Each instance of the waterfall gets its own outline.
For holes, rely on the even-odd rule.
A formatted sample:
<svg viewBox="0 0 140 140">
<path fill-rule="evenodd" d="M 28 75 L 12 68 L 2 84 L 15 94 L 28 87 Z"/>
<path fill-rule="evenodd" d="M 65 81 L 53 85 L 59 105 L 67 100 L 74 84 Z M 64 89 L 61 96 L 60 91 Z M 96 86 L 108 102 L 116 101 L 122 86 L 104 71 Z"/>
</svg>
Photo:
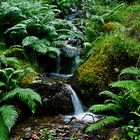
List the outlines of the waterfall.
<svg viewBox="0 0 140 140">
<path fill-rule="evenodd" d="M 60 54 L 57 59 L 56 68 L 56 73 L 59 74 L 60 73 L 61 63 Z"/>
<path fill-rule="evenodd" d="M 72 116 L 71 115 L 67 115 L 64 117 L 64 121 L 67 122 L 69 122 L 70 118 L 74 116 L 76 118 L 81 121 L 90 122 L 94 122 L 100 119 L 98 118 L 101 118 L 101 115 L 96 115 L 90 112 L 84 112 L 83 107 L 82 109 L 82 105 L 76 93 L 72 88 L 71 85 L 67 84 L 65 84 L 65 86 L 68 91 L 71 95 L 72 103 L 74 108 L 74 112 Z"/>
<path fill-rule="evenodd" d="M 76 93 L 72 88 L 71 85 L 65 84 L 65 85 L 67 89 L 71 94 L 71 97 L 74 109 L 74 114 L 77 114 L 85 112 L 84 111 L 82 107 L 81 103 Z"/>
<path fill-rule="evenodd" d="M 72 64 L 71 71 L 71 73 L 74 73 L 76 69 L 80 66 L 81 62 L 80 56 L 78 56 L 80 55 L 76 56 Z"/>
</svg>

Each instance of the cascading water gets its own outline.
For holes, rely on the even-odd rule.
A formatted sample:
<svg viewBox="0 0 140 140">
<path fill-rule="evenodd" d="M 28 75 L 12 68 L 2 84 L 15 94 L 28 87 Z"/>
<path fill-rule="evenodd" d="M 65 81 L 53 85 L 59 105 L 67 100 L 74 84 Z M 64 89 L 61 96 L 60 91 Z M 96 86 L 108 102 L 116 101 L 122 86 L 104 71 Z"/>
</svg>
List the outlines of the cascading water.
<svg viewBox="0 0 140 140">
<path fill-rule="evenodd" d="M 83 110 L 82 105 L 76 93 L 72 88 L 71 85 L 67 84 L 65 84 L 65 86 L 68 91 L 71 95 L 71 97 L 74 109 L 73 116 L 73 117 L 74 117 L 81 121 L 90 122 L 94 122 L 98 120 L 99 118 L 99 116 L 89 112 L 84 112 L 84 108 Z M 64 120 L 66 121 L 70 121 L 69 120 L 72 116 L 68 115 L 70 116 L 65 116 Z"/>
<path fill-rule="evenodd" d="M 85 112 L 84 111 L 82 107 L 82 105 L 76 93 L 72 88 L 71 85 L 65 84 L 65 85 L 67 89 L 67 91 L 68 89 L 71 94 L 71 97 L 74 109 L 74 114 L 77 114 Z"/>
</svg>

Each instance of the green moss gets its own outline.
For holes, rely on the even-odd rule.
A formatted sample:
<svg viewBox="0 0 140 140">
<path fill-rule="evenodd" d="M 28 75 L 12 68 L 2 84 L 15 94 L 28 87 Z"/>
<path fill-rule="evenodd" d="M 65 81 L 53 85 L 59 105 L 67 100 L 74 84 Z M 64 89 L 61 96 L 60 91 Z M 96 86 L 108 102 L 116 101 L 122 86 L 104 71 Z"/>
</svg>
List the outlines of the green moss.
<svg viewBox="0 0 140 140">
<path fill-rule="evenodd" d="M 140 41 L 140 22 L 136 22 L 129 31 L 129 36 L 139 41 Z"/>
<path fill-rule="evenodd" d="M 94 89 L 98 91 L 104 90 L 109 84 L 116 80 L 120 70 L 123 68 L 133 65 L 135 65 L 140 52 L 140 46 L 134 41 L 126 38 L 122 35 L 114 34 L 107 34 L 106 36 L 94 42 L 93 43 L 93 49 L 91 49 L 89 56 L 90 56 L 88 60 L 82 65 L 81 65 L 77 71 L 79 76 L 78 79 L 79 84 L 82 85 L 88 85 L 93 86 Z"/>
<path fill-rule="evenodd" d="M 117 31 L 121 32 L 125 31 L 125 27 L 123 27 L 120 23 L 114 22 L 108 22 L 106 23 L 102 26 L 102 30 L 104 33 L 117 32 Z"/>
</svg>

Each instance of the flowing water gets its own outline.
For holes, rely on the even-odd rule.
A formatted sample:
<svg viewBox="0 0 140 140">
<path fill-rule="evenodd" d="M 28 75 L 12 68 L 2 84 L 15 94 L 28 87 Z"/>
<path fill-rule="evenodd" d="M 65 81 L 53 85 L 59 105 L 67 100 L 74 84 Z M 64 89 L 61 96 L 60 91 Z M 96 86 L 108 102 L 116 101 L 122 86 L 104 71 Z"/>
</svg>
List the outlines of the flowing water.
<svg viewBox="0 0 140 140">
<path fill-rule="evenodd" d="M 67 84 L 65 84 L 66 87 L 68 91 L 71 95 L 71 97 L 74 109 L 73 115 L 68 115 L 64 117 L 64 121 L 68 122 L 72 117 L 74 117 L 78 120 L 81 121 L 90 122 L 94 122 L 98 120 L 99 118 L 99 116 L 89 112 L 84 112 L 84 110 L 80 101 L 76 93 L 72 88 L 71 85 Z"/>
<path fill-rule="evenodd" d="M 76 93 L 72 88 L 71 85 L 65 84 L 66 87 L 71 94 L 71 97 L 74 109 L 74 114 L 77 114 L 85 112 L 84 111 L 82 107 L 82 105 Z"/>
</svg>

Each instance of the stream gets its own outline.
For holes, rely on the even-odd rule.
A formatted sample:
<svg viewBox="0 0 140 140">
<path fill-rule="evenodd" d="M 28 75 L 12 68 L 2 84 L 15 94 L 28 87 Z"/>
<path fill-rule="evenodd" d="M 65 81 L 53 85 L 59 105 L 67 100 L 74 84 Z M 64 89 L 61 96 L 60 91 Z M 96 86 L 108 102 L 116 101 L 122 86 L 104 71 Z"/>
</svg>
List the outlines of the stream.
<svg viewBox="0 0 140 140">
<path fill-rule="evenodd" d="M 63 83 L 67 91 L 71 96 L 72 103 L 74 110 L 74 111 L 69 114 L 63 115 L 59 114 L 61 115 L 45 116 L 47 115 L 41 116 L 31 117 L 22 122 L 19 122 L 13 129 L 11 135 L 12 135 L 11 140 L 39 140 L 44 128 L 48 129 L 46 133 L 51 134 L 52 138 L 47 137 L 46 140 L 54 140 L 52 139 L 61 140 L 87 140 L 89 139 L 94 140 L 92 134 L 85 134 L 83 130 L 87 125 L 98 120 L 101 116 L 96 115 L 89 112 L 85 112 L 83 108 L 83 106 L 75 91 L 72 89 L 71 85 L 70 85 L 65 82 Z M 81 44 L 79 40 L 71 37 L 68 39 L 68 43 L 66 46 L 61 52 L 57 59 L 56 70 L 55 72 L 49 73 L 49 77 L 50 79 L 54 79 L 57 81 L 66 81 L 67 79 L 68 78 L 72 76 L 76 69 L 80 66 L 81 62 L 80 58 L 81 52 Z M 71 9 L 72 12 L 73 13 L 66 17 L 66 20 L 71 20 L 71 21 L 79 15 L 77 15 L 77 11 L 75 9 Z M 67 63 L 63 57 L 64 52 L 71 60 Z"/>
</svg>

